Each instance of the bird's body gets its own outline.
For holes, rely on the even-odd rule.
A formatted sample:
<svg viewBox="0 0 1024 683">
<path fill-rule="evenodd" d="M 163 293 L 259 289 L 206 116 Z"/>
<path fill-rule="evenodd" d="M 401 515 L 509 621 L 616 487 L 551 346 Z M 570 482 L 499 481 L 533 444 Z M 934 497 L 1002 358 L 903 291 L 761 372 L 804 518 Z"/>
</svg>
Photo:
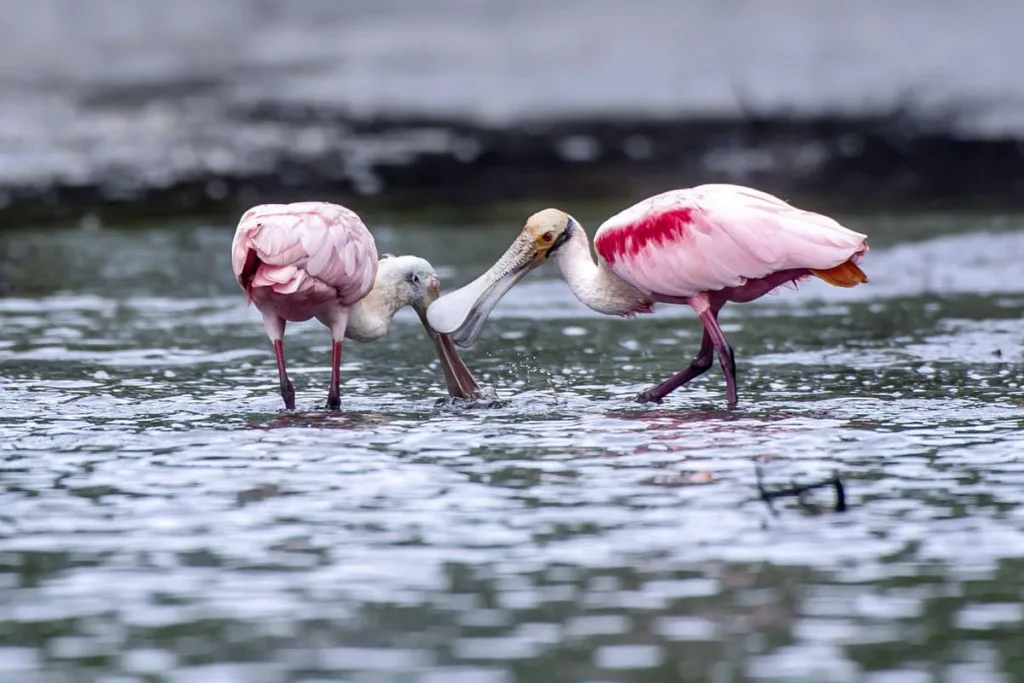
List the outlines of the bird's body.
<svg viewBox="0 0 1024 683">
<path fill-rule="evenodd" d="M 762 287 L 764 280 L 782 272 L 796 279 L 835 268 L 866 251 L 866 237 L 845 228 L 827 216 L 798 209 L 769 194 L 740 186 L 718 184 L 665 192 L 638 203 L 605 221 L 594 234 L 595 251 L 617 276 L 641 290 L 661 297 L 688 298 L 703 294 L 723 296 L 727 300 L 744 301 Z M 766 284 L 778 286 L 778 276 Z"/>
<path fill-rule="evenodd" d="M 687 369 L 640 396 L 641 400 L 656 401 L 709 368 L 716 349 L 726 375 L 730 408 L 736 404 L 733 354 L 717 322 L 718 311 L 728 302 L 749 302 L 781 286 L 815 276 L 837 286 L 849 287 L 867 281 L 857 263 L 868 249 L 866 237 L 821 214 L 800 210 L 769 194 L 743 186 L 716 184 L 662 193 L 633 205 L 605 221 L 595 233 L 596 264 L 584 231 L 574 219 L 557 209 L 546 209 L 529 218 L 521 236 L 492 269 L 472 283 L 433 304 L 427 315 L 435 329 L 454 332 L 456 343 L 473 343 L 491 307 L 529 270 L 550 256 L 579 301 L 602 313 L 629 316 L 652 312 L 655 303 L 689 304 L 704 322 L 705 332 L 700 352 Z"/>
<path fill-rule="evenodd" d="M 374 239 L 359 217 L 353 212 L 341 206 L 320 202 L 304 202 L 285 205 L 275 204 L 253 207 L 244 214 L 237 228 L 232 246 L 232 265 L 237 278 L 251 300 L 264 315 L 269 313 L 284 321 L 299 322 L 313 318 L 336 319 L 343 316 L 343 311 L 366 296 L 372 288 L 376 277 L 378 257 Z"/>
<path fill-rule="evenodd" d="M 300 322 L 315 318 L 332 331 L 332 374 L 327 406 L 340 407 L 340 364 L 342 340 L 372 341 L 385 335 L 396 312 L 405 305 L 415 306 L 425 320 L 425 309 L 437 295 L 440 286 L 432 267 L 425 260 L 411 256 L 378 258 L 375 241 L 359 217 L 343 206 L 318 201 L 254 206 L 241 217 L 232 245 L 232 264 L 236 279 L 263 317 L 264 325 L 276 351 L 282 396 L 288 409 L 294 408 L 294 390 L 286 374 L 282 341 L 286 322 Z M 478 388 L 449 340 L 427 328 L 436 345 L 452 395 L 472 393 Z"/>
</svg>

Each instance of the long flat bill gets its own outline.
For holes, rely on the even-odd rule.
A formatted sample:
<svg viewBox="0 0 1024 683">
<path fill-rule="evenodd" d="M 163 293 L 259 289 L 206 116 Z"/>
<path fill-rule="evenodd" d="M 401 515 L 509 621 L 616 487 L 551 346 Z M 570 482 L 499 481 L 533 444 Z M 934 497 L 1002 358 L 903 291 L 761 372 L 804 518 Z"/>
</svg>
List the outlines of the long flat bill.
<svg viewBox="0 0 1024 683">
<path fill-rule="evenodd" d="M 450 335 L 440 333 L 430 327 L 426 314 L 418 307 L 417 312 L 426 332 L 432 341 L 444 376 L 449 395 L 455 398 L 472 399 L 481 396 L 481 388 L 464 362 L 455 347 Z"/>
<path fill-rule="evenodd" d="M 449 395 L 455 398 L 472 399 L 481 396 L 481 389 L 470 371 L 463 361 L 449 335 L 434 332 L 433 339 L 436 350 L 445 379 Z"/>
<path fill-rule="evenodd" d="M 529 272 L 529 268 L 519 268 L 496 278 L 489 271 L 472 282 L 440 298 L 431 304 L 427 312 L 427 321 L 435 330 L 450 333 L 455 344 L 464 348 L 469 348 L 476 342 L 491 312 L 512 287 L 516 284 Z"/>
</svg>

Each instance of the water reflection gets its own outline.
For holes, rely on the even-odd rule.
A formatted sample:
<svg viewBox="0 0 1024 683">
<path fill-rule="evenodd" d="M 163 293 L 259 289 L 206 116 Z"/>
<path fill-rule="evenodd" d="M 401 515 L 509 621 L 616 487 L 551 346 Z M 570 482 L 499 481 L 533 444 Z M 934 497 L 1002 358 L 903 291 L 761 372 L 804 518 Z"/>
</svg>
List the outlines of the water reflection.
<svg viewBox="0 0 1024 683">
<path fill-rule="evenodd" d="M 303 412 L 283 410 L 279 413 L 270 417 L 256 416 L 246 419 L 245 426 L 250 429 L 269 430 L 287 428 L 333 429 L 340 430 L 371 430 L 377 426 L 389 424 L 396 421 L 396 416 L 392 414 L 373 412 L 328 412 L 324 410 Z"/>
<path fill-rule="evenodd" d="M 0 300 L 0 681 L 514 681 L 886 681 L 932 674 L 949 681 L 1011 680 L 1024 674 L 1016 650 L 1021 639 L 1024 530 L 1020 349 L 1024 347 L 1024 303 L 1015 274 L 994 263 L 976 272 L 978 291 L 923 295 L 893 268 L 914 253 L 899 246 L 878 251 L 877 296 L 861 300 L 820 288 L 730 314 L 731 334 L 742 351 L 740 412 L 721 411 L 724 382 L 713 371 L 656 407 L 632 403 L 635 393 L 688 363 L 699 327 L 679 312 L 631 322 L 593 317 L 543 276 L 529 280 L 500 306 L 486 339 L 465 358 L 498 400 L 452 406 L 414 316 L 400 316 L 386 341 L 347 348 L 341 414 L 323 412 L 325 347 L 315 324 L 289 330 L 300 412 L 281 413 L 274 366 L 257 316 L 236 292 L 224 259 L 231 232 L 197 227 L 201 239 L 169 239 L 161 230 L 101 235 L 94 250 L 75 233 L 28 233 L 19 237 L 56 256 L 49 280 L 22 263 L 5 265 L 13 295 Z M 425 257 L 452 270 L 452 285 L 480 270 L 496 230 L 467 231 L 450 257 L 414 226 L 397 232 Z M 119 243 L 143 256 L 151 239 L 183 278 L 177 291 L 135 269 L 93 279 Z M 952 270 L 1016 239 L 935 235 L 923 249 L 943 251 Z M 774 498 L 770 510 L 758 489 L 758 467 L 769 492 L 841 477 L 849 507 L 836 515 L 834 488 L 811 491 L 803 508 L 794 497 Z"/>
</svg>

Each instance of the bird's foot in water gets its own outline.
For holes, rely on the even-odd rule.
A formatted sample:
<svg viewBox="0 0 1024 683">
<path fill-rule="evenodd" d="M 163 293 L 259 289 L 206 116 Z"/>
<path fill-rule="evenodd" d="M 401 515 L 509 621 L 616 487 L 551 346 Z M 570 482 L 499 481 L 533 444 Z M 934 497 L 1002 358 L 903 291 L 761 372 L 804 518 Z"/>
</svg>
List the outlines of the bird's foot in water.
<svg viewBox="0 0 1024 683">
<path fill-rule="evenodd" d="M 341 405 L 340 398 L 340 394 L 332 391 L 328 395 L 326 406 L 327 410 L 336 411 L 340 410 Z"/>
<path fill-rule="evenodd" d="M 285 404 L 285 408 L 288 410 L 295 410 L 295 394 L 293 385 L 290 380 L 287 380 L 280 385 L 280 392 Z"/>
<path fill-rule="evenodd" d="M 491 387 L 480 387 L 478 391 L 473 395 L 468 397 L 455 397 L 449 396 L 438 399 L 435 403 L 435 407 L 461 407 L 484 408 L 495 408 L 502 407 L 508 404 L 508 401 L 500 398 L 495 390 Z"/>
<path fill-rule="evenodd" d="M 638 393 L 635 397 L 635 402 L 642 404 L 652 403 L 661 405 L 664 397 L 655 394 L 652 389 Z"/>
</svg>

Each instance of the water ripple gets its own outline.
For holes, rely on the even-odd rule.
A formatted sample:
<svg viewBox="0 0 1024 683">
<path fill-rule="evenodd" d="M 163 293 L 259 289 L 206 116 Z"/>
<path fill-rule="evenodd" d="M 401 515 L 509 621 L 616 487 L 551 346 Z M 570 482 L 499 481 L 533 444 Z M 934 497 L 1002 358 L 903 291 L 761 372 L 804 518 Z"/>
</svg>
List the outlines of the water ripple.
<svg viewBox="0 0 1024 683">
<path fill-rule="evenodd" d="M 0 602 L 0 677 L 5 681 L 314 681 L 678 680 L 681 671 L 705 680 L 913 680 L 914 671 L 943 670 L 949 681 L 984 681 L 1017 674 L 1024 539 L 1024 389 L 1020 377 L 1024 306 L 1016 279 L 993 260 L 967 277 L 962 269 L 981 253 L 1013 253 L 1020 235 L 983 235 L 933 238 L 920 246 L 949 258 L 958 275 L 941 295 L 916 287 L 904 246 L 878 248 L 872 296 L 823 293 L 737 308 L 726 320 L 740 367 L 741 411 L 727 412 L 718 368 L 657 407 L 633 404 L 634 393 L 685 365 L 699 341 L 695 321 L 678 322 L 683 312 L 632 323 L 580 314 L 543 278 L 514 293 L 466 362 L 503 400 L 479 405 L 443 402 L 443 381 L 415 315 L 402 315 L 381 343 L 345 345 L 342 413 L 324 412 L 330 344 L 316 324 L 290 326 L 287 343 L 300 411 L 282 413 L 273 356 L 255 312 L 227 284 L 177 297 L 144 290 L 30 294 L 0 300 Z M 848 510 L 838 514 L 829 488 L 766 503 L 760 493 L 828 479 L 837 473 L 845 485 Z"/>
</svg>

